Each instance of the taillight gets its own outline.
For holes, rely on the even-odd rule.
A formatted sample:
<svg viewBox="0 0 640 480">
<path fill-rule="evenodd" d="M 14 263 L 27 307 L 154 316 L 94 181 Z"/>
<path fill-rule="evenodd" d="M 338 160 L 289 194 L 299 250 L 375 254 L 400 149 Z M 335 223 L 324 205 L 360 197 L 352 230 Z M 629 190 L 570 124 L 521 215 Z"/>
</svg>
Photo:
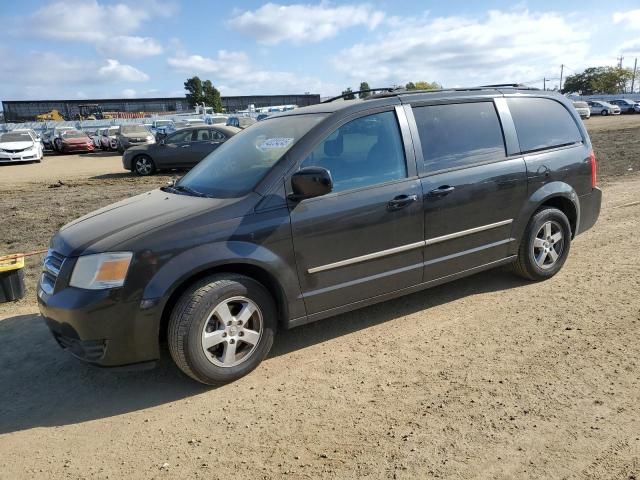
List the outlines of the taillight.
<svg viewBox="0 0 640 480">
<path fill-rule="evenodd" d="M 595 155 L 593 151 L 591 151 L 589 155 L 589 161 L 591 168 L 591 184 L 592 188 L 595 188 L 597 184 L 597 164 Z"/>
</svg>

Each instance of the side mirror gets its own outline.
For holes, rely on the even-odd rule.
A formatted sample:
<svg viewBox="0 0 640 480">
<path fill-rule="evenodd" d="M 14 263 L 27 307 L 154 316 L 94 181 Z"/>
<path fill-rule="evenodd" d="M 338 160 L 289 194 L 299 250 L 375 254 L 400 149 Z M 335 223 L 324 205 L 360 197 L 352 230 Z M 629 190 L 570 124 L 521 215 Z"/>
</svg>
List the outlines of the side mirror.
<svg viewBox="0 0 640 480">
<path fill-rule="evenodd" d="M 330 193 L 333 187 L 333 183 L 330 172 L 326 169 L 321 167 L 306 167 L 293 174 L 291 181 L 293 193 L 289 195 L 289 199 L 295 201 L 321 196 Z"/>
</svg>

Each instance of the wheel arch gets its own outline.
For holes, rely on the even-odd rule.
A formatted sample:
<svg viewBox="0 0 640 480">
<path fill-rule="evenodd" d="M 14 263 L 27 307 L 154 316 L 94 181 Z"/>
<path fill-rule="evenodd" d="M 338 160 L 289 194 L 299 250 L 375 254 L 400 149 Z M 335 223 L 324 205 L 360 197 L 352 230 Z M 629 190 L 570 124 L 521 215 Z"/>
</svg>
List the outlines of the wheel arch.
<svg viewBox="0 0 640 480">
<path fill-rule="evenodd" d="M 278 327 L 286 327 L 288 316 L 288 306 L 285 293 L 277 278 L 265 268 L 251 263 L 233 262 L 208 267 L 196 272 L 191 275 L 176 282 L 167 300 L 162 307 L 162 312 L 160 318 L 158 335 L 160 340 L 164 339 L 166 335 L 170 316 L 175 305 L 181 296 L 190 286 L 204 278 L 217 274 L 237 274 L 245 276 L 254 280 L 261 284 L 272 296 L 276 305 L 278 316 Z"/>
<path fill-rule="evenodd" d="M 531 194 L 514 223 L 512 235 L 515 240 L 513 243 L 512 254 L 516 253 L 527 225 L 534 214 L 543 207 L 550 207 L 557 208 L 563 212 L 569 220 L 572 232 L 572 239 L 579 230 L 580 220 L 580 208 L 578 195 L 570 185 L 564 182 L 556 181 L 543 185 Z"/>
</svg>

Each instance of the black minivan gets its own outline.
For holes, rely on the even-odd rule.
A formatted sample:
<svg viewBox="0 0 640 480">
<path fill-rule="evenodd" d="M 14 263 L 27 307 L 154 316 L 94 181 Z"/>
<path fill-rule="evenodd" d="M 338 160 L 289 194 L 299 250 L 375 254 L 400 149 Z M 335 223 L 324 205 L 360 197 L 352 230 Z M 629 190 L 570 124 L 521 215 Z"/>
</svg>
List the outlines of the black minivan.
<svg viewBox="0 0 640 480">
<path fill-rule="evenodd" d="M 95 211 L 63 227 L 52 239 L 38 287 L 39 309 L 60 345 L 82 360 L 103 366 L 150 365 L 160 357 L 160 343 L 166 340 L 174 361 L 186 374 L 208 385 L 234 380 L 254 369 L 269 352 L 277 330 L 291 328 L 506 264 L 529 280 L 542 280 L 557 274 L 567 258 L 572 238 L 593 226 L 600 212 L 601 192 L 596 186 L 596 162 L 588 134 L 570 101 L 558 94 L 525 88 L 495 86 L 425 92 L 393 91 L 358 100 L 324 103 L 271 116 L 231 138 L 175 184 L 139 195 Z"/>
</svg>

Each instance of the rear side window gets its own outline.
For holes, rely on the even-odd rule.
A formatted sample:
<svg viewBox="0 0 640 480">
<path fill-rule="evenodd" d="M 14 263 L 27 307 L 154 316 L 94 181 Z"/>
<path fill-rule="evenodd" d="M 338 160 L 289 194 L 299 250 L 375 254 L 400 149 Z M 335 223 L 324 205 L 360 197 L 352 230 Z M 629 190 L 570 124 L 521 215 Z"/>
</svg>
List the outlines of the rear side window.
<svg viewBox="0 0 640 480">
<path fill-rule="evenodd" d="M 563 105 L 553 100 L 544 98 L 506 98 L 517 131 L 521 152 L 528 152 L 561 146 L 574 144 L 583 140 L 580 132 L 573 118 Z"/>
<path fill-rule="evenodd" d="M 493 102 L 478 102 L 457 104 L 437 105 L 413 108 L 423 152 L 425 164 L 429 171 L 433 171 L 470 165 L 505 158 L 505 149 L 502 130 Z"/>
</svg>

